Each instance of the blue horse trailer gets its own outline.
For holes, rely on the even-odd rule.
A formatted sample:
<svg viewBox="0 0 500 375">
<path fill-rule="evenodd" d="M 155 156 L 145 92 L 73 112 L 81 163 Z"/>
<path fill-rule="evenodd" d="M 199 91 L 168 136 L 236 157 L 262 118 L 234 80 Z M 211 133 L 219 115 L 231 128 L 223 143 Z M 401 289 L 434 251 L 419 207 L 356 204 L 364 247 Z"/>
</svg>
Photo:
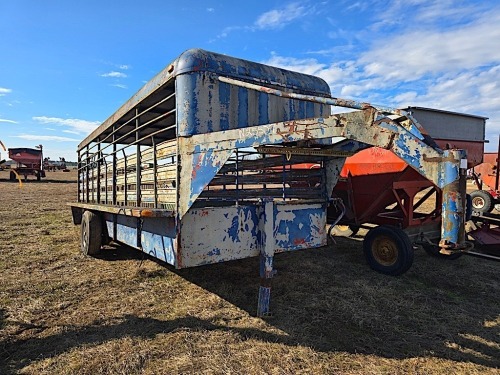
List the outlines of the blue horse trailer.
<svg viewBox="0 0 500 375">
<path fill-rule="evenodd" d="M 465 189 L 465 153 L 461 150 L 440 150 L 426 134 L 424 128 L 406 112 L 331 97 L 329 86 L 320 78 L 193 48 L 182 54 L 142 88 L 78 146 L 78 202 L 71 203 L 74 223 L 82 226 L 82 253 L 90 255 L 98 253 L 104 243 L 114 241 L 134 247 L 177 268 L 192 267 L 260 255 L 261 285 L 259 295 L 258 316 L 269 313 L 270 282 L 274 274 L 273 263 L 275 253 L 323 246 L 327 244 L 326 211 L 329 204 L 342 204 L 330 197 L 347 156 L 372 145 L 389 149 L 443 190 L 443 227 L 439 246 L 448 253 L 466 248 L 464 223 Z M 405 234 L 393 228 L 388 236 L 398 245 L 393 264 L 380 266 L 408 268 L 408 256 L 414 249 L 401 239 Z M 353 112 L 331 115 L 331 105 L 357 109 Z M 313 164 L 318 168 L 304 168 Z"/>
</svg>

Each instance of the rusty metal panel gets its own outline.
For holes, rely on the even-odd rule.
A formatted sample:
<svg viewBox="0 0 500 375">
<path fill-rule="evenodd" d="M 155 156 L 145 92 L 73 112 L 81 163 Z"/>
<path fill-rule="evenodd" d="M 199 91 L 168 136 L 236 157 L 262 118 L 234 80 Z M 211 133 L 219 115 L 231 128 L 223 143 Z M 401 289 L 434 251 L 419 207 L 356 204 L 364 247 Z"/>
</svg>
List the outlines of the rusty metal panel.
<svg viewBox="0 0 500 375">
<path fill-rule="evenodd" d="M 189 210 L 182 220 L 180 228 L 181 242 L 180 267 L 189 267 L 255 256 L 259 254 L 259 218 L 261 214 L 261 206 L 241 206 L 211 207 Z"/>
<path fill-rule="evenodd" d="M 318 247 L 326 245 L 326 204 L 275 204 L 274 209 L 274 214 L 275 218 L 274 225 L 275 250 L 276 252 Z"/>
<path fill-rule="evenodd" d="M 222 207 L 192 208 L 183 218 L 180 231 L 181 235 L 180 268 L 189 267 L 249 257 L 259 255 L 265 238 L 265 247 L 269 253 L 289 251 L 322 246 L 326 245 L 326 204 L 284 204 L 268 201 L 267 205 L 243 205 Z M 265 209 L 270 204 L 272 208 L 270 213 L 264 214 Z M 271 223 L 271 227 L 266 227 L 266 223 Z"/>
<path fill-rule="evenodd" d="M 276 122 L 315 117 L 329 117 L 330 108 L 326 105 L 279 97 L 219 81 L 218 76 L 225 76 L 253 82 L 266 83 L 275 87 L 298 93 L 322 96 L 330 96 L 329 86 L 320 78 L 214 53 L 201 50 L 189 50 L 182 55 L 178 64 L 184 66 L 177 70 L 176 85 L 178 136 L 187 136 L 266 124 Z"/>
<path fill-rule="evenodd" d="M 114 240 L 138 249 L 150 255 L 167 263 L 177 267 L 177 235 L 175 222 L 175 218 L 170 217 L 138 218 L 121 215 L 115 215 L 106 213 L 104 217 L 109 237 Z M 116 231 L 114 227 L 114 220 L 116 220 Z M 140 240 L 138 243 L 138 236 Z"/>
</svg>

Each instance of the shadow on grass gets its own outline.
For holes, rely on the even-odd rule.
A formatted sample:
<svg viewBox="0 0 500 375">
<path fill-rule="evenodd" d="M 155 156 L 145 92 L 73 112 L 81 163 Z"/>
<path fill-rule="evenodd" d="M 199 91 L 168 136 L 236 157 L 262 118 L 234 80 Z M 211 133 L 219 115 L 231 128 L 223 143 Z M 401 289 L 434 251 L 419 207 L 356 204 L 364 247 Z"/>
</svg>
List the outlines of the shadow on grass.
<svg viewBox="0 0 500 375">
<path fill-rule="evenodd" d="M 111 244 L 104 246 L 98 254 L 93 256 L 95 258 L 107 261 L 118 261 L 135 260 L 150 259 L 156 261 L 155 259 L 149 257 L 148 255 L 133 248 L 126 246 L 118 245 L 120 244 L 111 243 Z M 164 262 L 160 264 L 165 265 Z"/>
<path fill-rule="evenodd" d="M 242 338 L 256 338 L 263 341 L 278 342 L 278 337 L 252 328 L 244 329 L 230 328 L 219 325 L 194 317 L 188 317 L 165 321 L 152 318 L 142 318 L 131 315 L 126 315 L 122 317 L 114 317 L 112 321 L 99 322 L 95 325 L 80 327 L 74 326 L 66 327 L 62 333 L 46 337 L 28 339 L 2 343 L 3 349 L 0 353 L 0 374 L 13 374 L 34 360 L 39 361 L 65 352 L 69 352 L 72 348 L 91 345 L 99 345 L 110 341 L 127 337 L 148 339 L 152 339 L 159 334 L 167 334 L 174 331 L 212 331 L 217 330 L 237 332 Z"/>
<path fill-rule="evenodd" d="M 369 268 L 365 261 L 361 241 L 339 238 L 338 245 L 292 253 L 276 254 L 275 261 L 277 275 L 273 281 L 271 308 L 273 315 L 267 322 L 290 335 L 287 342 L 307 346 L 323 352 L 339 351 L 400 359 L 429 356 L 461 362 L 470 362 L 493 368 L 500 367 L 500 327 L 498 323 L 500 308 L 495 296 L 498 291 L 494 284 L 489 284 L 488 280 L 497 280 L 498 270 L 495 263 L 469 257 L 452 261 L 428 256 L 423 250 L 417 251 L 412 269 L 400 277 L 393 277 L 377 273 Z M 184 278 L 216 294 L 252 315 L 256 313 L 258 285 L 258 259 L 254 258 L 195 268 L 175 271 Z"/>
<path fill-rule="evenodd" d="M 494 286 L 488 288 L 488 278 L 496 276 L 494 268 L 483 268 L 480 260 L 469 258 L 451 262 L 429 257 L 422 251 L 417 252 L 414 265 L 406 274 L 396 278 L 378 274 L 368 268 L 363 258 L 360 242 L 341 238 L 336 246 L 292 253 L 278 254 L 275 258 L 278 275 L 274 280 L 271 304 L 274 316 L 266 319 L 268 323 L 286 333 L 286 335 L 274 335 L 255 328 L 236 328 L 193 317 L 187 317 L 166 321 L 129 315 L 83 327 L 67 327 L 63 332 L 47 337 L 20 339 L 0 343 L 0 373 L 14 372 L 26 366 L 29 362 L 50 357 L 83 345 L 96 345 L 125 337 L 152 338 L 157 335 L 179 330 L 217 330 L 234 332 L 244 339 L 254 339 L 291 346 L 306 346 L 318 351 L 373 355 L 393 359 L 405 359 L 419 357 L 435 357 L 460 362 L 470 362 L 492 368 L 500 367 L 500 351 L 497 346 L 500 329 L 498 324 L 499 306 L 494 296 L 497 291 Z M 257 302 L 259 260 L 255 258 L 240 260 L 182 270 L 171 270 L 187 280 L 219 296 L 254 316 Z M 102 253 L 101 259 L 112 260 L 142 259 L 142 253 L 124 246 L 118 246 Z"/>
<path fill-rule="evenodd" d="M 6 320 L 6 315 L 5 310 L 1 309 L 0 310 L 0 330 L 4 328 Z"/>
</svg>

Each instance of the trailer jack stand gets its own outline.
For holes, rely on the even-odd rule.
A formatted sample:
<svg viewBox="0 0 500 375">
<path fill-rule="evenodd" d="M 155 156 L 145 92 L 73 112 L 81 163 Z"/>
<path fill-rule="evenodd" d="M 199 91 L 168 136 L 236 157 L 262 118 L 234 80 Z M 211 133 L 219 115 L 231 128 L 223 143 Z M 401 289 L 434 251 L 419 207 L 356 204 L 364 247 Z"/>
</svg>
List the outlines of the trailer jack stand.
<svg viewBox="0 0 500 375">
<path fill-rule="evenodd" d="M 257 315 L 259 317 L 269 317 L 273 315 L 270 311 L 270 300 L 272 283 L 272 279 L 277 272 L 277 271 L 273 269 L 273 257 L 266 256 L 262 254 L 260 256 L 260 282 L 258 298 Z"/>
</svg>

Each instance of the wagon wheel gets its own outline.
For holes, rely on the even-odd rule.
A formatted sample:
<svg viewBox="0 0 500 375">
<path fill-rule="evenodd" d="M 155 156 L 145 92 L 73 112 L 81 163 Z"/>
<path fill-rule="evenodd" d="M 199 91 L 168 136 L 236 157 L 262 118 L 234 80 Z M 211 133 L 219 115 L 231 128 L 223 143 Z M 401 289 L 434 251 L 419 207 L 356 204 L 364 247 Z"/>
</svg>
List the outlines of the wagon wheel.
<svg viewBox="0 0 500 375">
<path fill-rule="evenodd" d="M 414 256 L 413 247 L 407 234 L 399 228 L 387 226 L 378 226 L 370 230 L 365 237 L 363 244 L 363 248 L 366 259 L 371 268 L 378 272 L 395 276 L 400 275 L 407 271 L 412 265 Z"/>
<path fill-rule="evenodd" d="M 342 225 L 338 224 L 333 227 L 332 231 L 335 236 L 346 237 L 351 237 L 357 234 L 360 228 L 352 225 Z"/>
<path fill-rule="evenodd" d="M 470 194 L 472 199 L 472 206 L 475 211 L 484 212 L 491 212 L 493 208 L 493 198 L 490 193 L 484 190 L 476 190 Z"/>
<path fill-rule="evenodd" d="M 428 254 L 438 258 L 452 260 L 454 260 L 459 258 L 464 254 L 459 252 L 455 252 L 449 255 L 440 253 L 440 249 L 439 246 L 432 244 L 424 244 L 426 243 L 420 245 L 423 247 L 423 248 Z"/>
<path fill-rule="evenodd" d="M 100 216 L 90 211 L 85 211 L 82 217 L 81 230 L 81 252 L 85 255 L 91 255 L 89 256 L 97 255 L 100 251 L 102 244 L 102 221 Z"/>
</svg>

